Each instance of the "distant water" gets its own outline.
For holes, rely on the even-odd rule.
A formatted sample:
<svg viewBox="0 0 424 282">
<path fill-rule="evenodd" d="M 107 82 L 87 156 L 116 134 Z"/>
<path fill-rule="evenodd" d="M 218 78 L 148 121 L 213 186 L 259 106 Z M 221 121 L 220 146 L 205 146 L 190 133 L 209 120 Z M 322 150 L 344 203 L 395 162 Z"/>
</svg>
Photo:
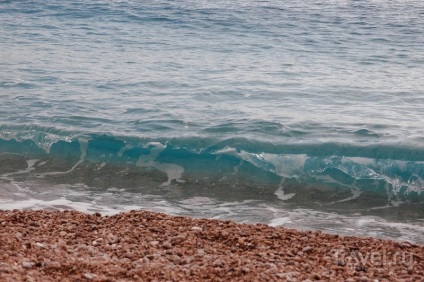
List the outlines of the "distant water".
<svg viewBox="0 0 424 282">
<path fill-rule="evenodd" d="M 41 208 L 54 209 L 73 208 L 84 211 L 98 211 L 108 214 L 138 208 L 199 217 L 222 218 L 245 222 L 257 222 L 346 234 L 408 240 L 424 243 L 424 74 L 424 1 L 339 0 L 261 1 L 244 0 L 228 1 L 184 0 L 166 1 L 10 1 L 0 0 L 0 208 Z"/>
</svg>

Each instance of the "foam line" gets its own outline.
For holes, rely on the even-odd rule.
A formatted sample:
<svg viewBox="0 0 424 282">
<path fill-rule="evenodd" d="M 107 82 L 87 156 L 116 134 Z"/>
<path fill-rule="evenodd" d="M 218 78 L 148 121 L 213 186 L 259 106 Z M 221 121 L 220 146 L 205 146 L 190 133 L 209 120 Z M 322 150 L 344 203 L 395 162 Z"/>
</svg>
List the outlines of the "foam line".
<svg viewBox="0 0 424 282">
<path fill-rule="evenodd" d="M 84 161 L 87 155 L 88 140 L 80 139 L 79 138 L 80 150 L 81 152 L 80 159 L 72 168 L 66 171 L 62 172 L 50 172 L 38 174 L 37 173 L 36 177 L 42 178 L 47 175 L 61 175 L 70 173 Z"/>
<path fill-rule="evenodd" d="M 166 163 L 160 163 L 155 161 L 159 155 L 166 147 L 166 146 L 158 142 L 151 142 L 147 144 L 149 147 L 153 147 L 150 152 L 150 153 L 145 160 L 145 155 L 141 155 L 135 164 L 140 167 L 153 167 L 157 169 L 166 173 L 168 180 L 160 185 L 160 187 L 167 186 L 171 184 L 172 180 L 175 180 L 180 183 L 185 182 L 181 178 L 184 172 L 184 168 L 176 164 Z"/>
</svg>

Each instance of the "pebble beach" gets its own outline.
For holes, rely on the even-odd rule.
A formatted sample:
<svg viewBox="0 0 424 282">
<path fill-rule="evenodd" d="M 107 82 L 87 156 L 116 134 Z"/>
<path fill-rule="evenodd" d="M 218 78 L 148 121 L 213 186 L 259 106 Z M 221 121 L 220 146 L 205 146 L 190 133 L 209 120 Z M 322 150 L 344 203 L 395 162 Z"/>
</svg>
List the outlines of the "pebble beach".
<svg viewBox="0 0 424 282">
<path fill-rule="evenodd" d="M 172 0 L 116 1 L 104 0 L 46 1 L 24 0 L 0 0 L 0 281 L 384 281 L 424 281 L 424 1 L 246 0 L 182 1 Z"/>
<path fill-rule="evenodd" d="M 234 222 L 176 216 L 146 211 L 132 211 L 111 216 L 103 216 L 99 213 L 89 214 L 74 211 L 14 210 L 0 212 L 0 281 L 318 281 L 424 281 L 424 246 L 408 243 L 369 238 L 347 237 L 315 231 L 301 231 L 279 227 L 271 227 L 264 224 L 239 224 Z"/>
</svg>

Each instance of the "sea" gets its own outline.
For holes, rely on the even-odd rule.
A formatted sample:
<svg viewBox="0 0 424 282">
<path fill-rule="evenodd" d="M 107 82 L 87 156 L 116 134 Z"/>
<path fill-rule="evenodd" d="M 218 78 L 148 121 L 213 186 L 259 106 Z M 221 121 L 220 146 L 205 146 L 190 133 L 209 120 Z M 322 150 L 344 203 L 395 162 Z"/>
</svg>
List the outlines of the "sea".
<svg viewBox="0 0 424 282">
<path fill-rule="evenodd" d="M 419 0 L 192 0 L 84 0 L 66 1 L 0 0 L 0 209 L 38 209 L 55 210 L 74 209 L 83 212 L 110 215 L 134 209 L 142 209 L 183 216 L 231 220 L 242 223 L 258 223 L 346 235 L 383 238 L 424 244 L 424 2 Z"/>
</svg>

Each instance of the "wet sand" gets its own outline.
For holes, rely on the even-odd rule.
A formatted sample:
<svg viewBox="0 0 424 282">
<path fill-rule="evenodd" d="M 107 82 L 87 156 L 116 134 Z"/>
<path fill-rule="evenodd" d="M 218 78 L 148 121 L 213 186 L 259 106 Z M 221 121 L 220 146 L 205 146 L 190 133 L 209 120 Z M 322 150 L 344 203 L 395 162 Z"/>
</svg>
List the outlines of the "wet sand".
<svg viewBox="0 0 424 282">
<path fill-rule="evenodd" d="M 97 214 L 86 214 L 74 211 L 0 211 L 0 281 L 310 281 L 424 281 L 424 246 L 403 242 L 397 242 L 372 238 L 345 237 L 309 231 L 300 231 L 284 228 L 275 228 L 262 224 L 238 224 L 234 222 L 171 216 L 163 214 L 144 211 L 133 211 L 108 217 Z"/>
</svg>

